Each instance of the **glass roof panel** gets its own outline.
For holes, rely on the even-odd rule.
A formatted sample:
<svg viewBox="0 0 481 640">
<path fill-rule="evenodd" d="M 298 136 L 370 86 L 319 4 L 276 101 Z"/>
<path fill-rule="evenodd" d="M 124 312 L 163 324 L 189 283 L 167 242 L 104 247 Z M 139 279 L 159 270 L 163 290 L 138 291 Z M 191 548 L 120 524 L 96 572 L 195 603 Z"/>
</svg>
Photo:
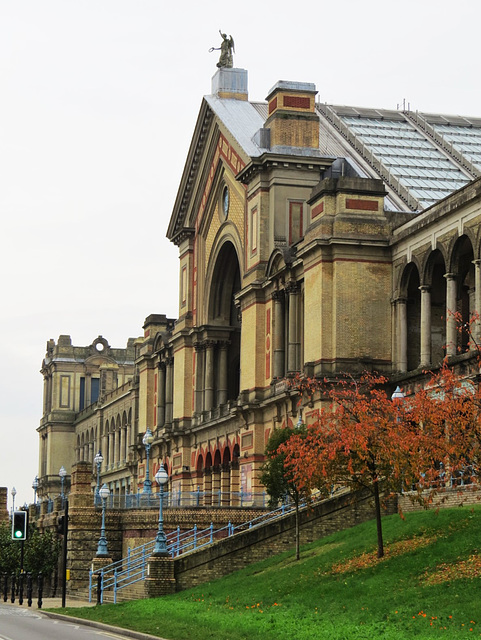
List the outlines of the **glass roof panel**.
<svg viewBox="0 0 481 640">
<path fill-rule="evenodd" d="M 481 127 L 477 126 L 457 126 L 446 124 L 431 124 L 436 132 L 443 136 L 446 141 L 452 144 L 455 149 L 471 160 L 477 167 L 481 168 Z"/>
<path fill-rule="evenodd" d="M 407 120 L 356 116 L 339 114 L 339 116 L 350 129 L 395 177 L 401 181 L 424 206 L 428 206 L 469 182 L 469 178 L 463 174 L 453 162 L 427 138 Z M 481 166 L 481 128 L 442 125 L 431 125 L 463 153 Z"/>
</svg>

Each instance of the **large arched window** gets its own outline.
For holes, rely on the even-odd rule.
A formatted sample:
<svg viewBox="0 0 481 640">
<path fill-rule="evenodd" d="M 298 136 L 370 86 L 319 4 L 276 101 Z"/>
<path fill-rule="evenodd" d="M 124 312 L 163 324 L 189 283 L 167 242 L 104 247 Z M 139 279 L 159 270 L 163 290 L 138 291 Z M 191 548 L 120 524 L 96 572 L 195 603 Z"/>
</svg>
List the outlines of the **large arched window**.
<svg viewBox="0 0 481 640">
<path fill-rule="evenodd" d="M 235 294 L 240 290 L 241 282 L 239 262 L 236 251 L 232 242 L 228 241 L 223 244 L 216 258 L 211 280 L 209 297 L 208 322 L 214 342 L 214 368 L 217 373 L 212 382 L 213 391 L 213 401 L 216 406 L 238 397 L 240 381 L 240 320 L 237 308 L 235 304 Z"/>
</svg>

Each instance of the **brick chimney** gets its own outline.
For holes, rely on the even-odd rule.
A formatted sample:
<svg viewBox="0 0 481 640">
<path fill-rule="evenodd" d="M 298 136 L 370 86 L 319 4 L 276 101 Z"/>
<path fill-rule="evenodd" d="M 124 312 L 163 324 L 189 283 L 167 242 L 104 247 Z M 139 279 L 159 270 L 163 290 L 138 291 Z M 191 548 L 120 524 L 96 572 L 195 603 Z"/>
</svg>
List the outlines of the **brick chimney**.
<svg viewBox="0 0 481 640">
<path fill-rule="evenodd" d="M 317 92 L 314 84 L 284 81 L 279 81 L 273 87 L 266 98 L 268 102 L 268 118 L 263 126 L 270 129 L 270 142 L 272 151 L 277 147 L 282 147 L 311 150 L 319 148 L 319 119 L 315 111 L 315 97 Z"/>
</svg>

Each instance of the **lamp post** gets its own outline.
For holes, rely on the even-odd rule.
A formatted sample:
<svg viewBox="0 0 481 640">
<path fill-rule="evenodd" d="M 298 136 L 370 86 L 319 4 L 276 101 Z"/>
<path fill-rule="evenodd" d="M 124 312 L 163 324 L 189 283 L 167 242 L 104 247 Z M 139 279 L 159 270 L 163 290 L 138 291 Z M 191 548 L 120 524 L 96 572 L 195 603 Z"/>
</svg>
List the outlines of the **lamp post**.
<svg viewBox="0 0 481 640">
<path fill-rule="evenodd" d="M 97 474 L 97 481 L 95 493 L 95 497 L 94 504 L 97 504 L 100 500 L 100 496 L 99 492 L 100 486 L 100 471 L 101 465 L 103 461 L 103 457 L 101 453 L 100 448 L 94 459 L 94 463 L 96 464 Z"/>
<path fill-rule="evenodd" d="M 391 400 L 394 401 L 400 401 L 404 400 L 405 396 L 405 395 L 402 391 L 399 386 L 397 386 L 391 397 Z"/>
<path fill-rule="evenodd" d="M 164 486 L 168 480 L 168 475 L 162 463 L 161 464 L 155 476 L 155 479 L 159 485 L 159 513 L 158 528 L 155 540 L 155 544 L 153 552 L 153 556 L 163 556 L 168 555 L 166 534 L 163 529 L 163 500 Z"/>
<path fill-rule="evenodd" d="M 302 420 L 302 410 L 299 410 L 298 420 L 295 426 L 296 429 L 301 429 L 303 423 Z"/>
<path fill-rule="evenodd" d="M 11 490 L 12 502 L 12 515 L 15 510 L 15 497 L 17 493 L 17 492 L 14 486 Z"/>
<path fill-rule="evenodd" d="M 63 465 L 62 465 L 59 471 L 59 475 L 61 480 L 61 495 L 62 501 L 64 498 L 64 484 L 67 473 Z"/>
<path fill-rule="evenodd" d="M 398 384 L 391 397 L 392 402 L 395 404 L 397 410 L 399 410 L 400 404 L 405 400 L 405 395 L 402 391 Z M 401 489 L 401 493 L 404 493 L 404 489 L 405 479 L 403 475 Z M 401 422 L 401 418 L 398 413 L 396 418 L 396 422 L 399 423 Z"/>
<path fill-rule="evenodd" d="M 104 483 L 102 487 L 99 491 L 99 495 L 102 501 L 102 511 L 101 534 L 99 539 L 96 557 L 108 557 L 108 551 L 107 540 L 105 534 L 105 523 L 106 501 L 110 494 L 109 487 Z"/>
<path fill-rule="evenodd" d="M 37 490 L 39 485 L 38 476 L 35 476 L 35 477 L 32 483 L 32 488 L 34 492 L 34 505 L 36 505 Z"/>
<path fill-rule="evenodd" d="M 143 438 L 143 443 L 145 447 L 146 453 L 146 471 L 144 484 L 143 491 L 144 494 L 152 494 L 152 484 L 150 479 L 149 468 L 149 458 L 151 446 L 153 439 L 153 435 L 150 429 L 151 428 L 147 428 Z"/>
</svg>

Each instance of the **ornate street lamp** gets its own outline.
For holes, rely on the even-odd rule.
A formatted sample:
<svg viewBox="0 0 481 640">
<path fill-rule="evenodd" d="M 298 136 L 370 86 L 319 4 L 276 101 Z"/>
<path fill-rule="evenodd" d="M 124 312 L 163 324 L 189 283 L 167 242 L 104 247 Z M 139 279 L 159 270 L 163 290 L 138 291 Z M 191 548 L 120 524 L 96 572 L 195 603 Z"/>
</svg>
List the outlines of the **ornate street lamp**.
<svg viewBox="0 0 481 640">
<path fill-rule="evenodd" d="M 100 496 L 99 492 L 100 486 L 100 469 L 103 461 L 103 457 L 101 453 L 100 448 L 94 459 L 94 463 L 96 464 L 97 474 L 97 481 L 95 493 L 95 497 L 94 504 L 98 504 L 100 501 Z"/>
<path fill-rule="evenodd" d="M 161 464 L 155 476 L 155 479 L 159 485 L 159 513 L 158 528 L 155 540 L 155 544 L 153 552 L 153 556 L 163 556 L 168 555 L 166 534 L 163 529 L 163 500 L 164 486 L 168 481 L 168 475 L 162 463 Z"/>
<path fill-rule="evenodd" d="M 105 534 L 105 523 L 106 501 L 110 494 L 109 487 L 104 483 L 102 487 L 99 491 L 99 495 L 102 501 L 102 511 L 101 534 L 99 539 L 96 557 L 108 557 L 108 551 L 107 540 Z"/>
<path fill-rule="evenodd" d="M 391 397 L 392 402 L 394 403 L 398 412 L 396 419 L 396 423 L 401 423 L 401 418 L 399 414 L 399 410 L 402 409 L 402 404 L 405 398 L 405 394 L 403 393 L 401 389 L 398 385 L 393 393 Z M 401 493 L 404 493 L 404 487 L 405 481 L 403 476 L 401 488 Z"/>
<path fill-rule="evenodd" d="M 34 503 L 36 506 L 36 502 L 37 490 L 39 485 L 38 476 L 35 476 L 35 477 L 32 483 L 32 488 L 34 492 Z"/>
<path fill-rule="evenodd" d="M 12 514 L 15 510 L 15 497 L 17 493 L 17 492 L 15 488 L 16 487 L 12 487 L 11 491 L 12 501 Z"/>
<path fill-rule="evenodd" d="M 404 394 L 399 386 L 397 386 L 391 397 L 391 400 L 395 401 L 396 400 L 400 401 L 404 400 L 405 396 L 405 394 Z"/>
<path fill-rule="evenodd" d="M 145 447 L 146 453 L 146 471 L 144 484 L 143 491 L 144 494 L 152 494 L 152 484 L 150 479 L 149 468 L 149 458 L 151 446 L 153 439 L 153 435 L 150 429 L 151 428 L 147 428 L 143 438 L 143 443 Z"/>
<path fill-rule="evenodd" d="M 61 495 L 62 501 L 64 498 L 64 486 L 65 478 L 67 474 L 66 469 L 62 465 L 60 469 L 59 471 L 59 475 L 61 480 Z"/>
</svg>

